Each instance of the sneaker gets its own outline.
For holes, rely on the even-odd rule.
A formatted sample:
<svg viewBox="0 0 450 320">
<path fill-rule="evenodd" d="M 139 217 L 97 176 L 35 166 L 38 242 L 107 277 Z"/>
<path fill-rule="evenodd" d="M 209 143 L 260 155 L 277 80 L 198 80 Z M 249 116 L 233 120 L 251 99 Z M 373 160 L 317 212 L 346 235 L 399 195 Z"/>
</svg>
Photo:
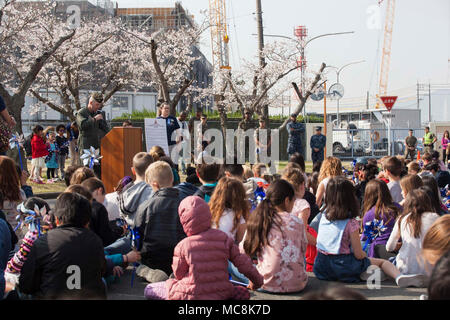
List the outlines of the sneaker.
<svg viewBox="0 0 450 320">
<path fill-rule="evenodd" d="M 45 183 L 41 180 L 36 180 L 35 182 L 38 184 L 43 184 Z"/>
<path fill-rule="evenodd" d="M 375 265 L 371 265 L 367 268 L 368 269 L 361 274 L 360 275 L 360 279 L 364 281 L 366 281 L 372 276 L 373 276 L 377 269 L 378 271 L 379 269 L 380 279 L 381 282 L 386 280 L 387 279 L 387 275 L 377 266 Z"/>
<path fill-rule="evenodd" d="M 411 287 L 419 287 L 417 288 L 425 287 L 426 281 L 426 276 L 421 274 L 415 274 L 411 275 L 399 275 L 395 280 L 398 286 L 402 288 Z"/>
<path fill-rule="evenodd" d="M 52 179 L 48 179 L 46 183 L 49 184 L 50 184 L 54 183 Z"/>
<path fill-rule="evenodd" d="M 136 275 L 143 278 L 147 281 L 151 283 L 158 282 L 166 281 L 169 278 L 165 272 L 161 270 L 157 269 L 152 269 L 142 264 L 136 269 Z"/>
</svg>

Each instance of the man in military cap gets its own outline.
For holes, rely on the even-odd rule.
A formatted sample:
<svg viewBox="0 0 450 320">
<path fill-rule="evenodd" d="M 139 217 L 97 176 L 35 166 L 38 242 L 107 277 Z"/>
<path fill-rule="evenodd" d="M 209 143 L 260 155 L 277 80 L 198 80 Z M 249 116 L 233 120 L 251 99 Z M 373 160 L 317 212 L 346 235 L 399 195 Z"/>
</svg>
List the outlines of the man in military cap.
<svg viewBox="0 0 450 320">
<path fill-rule="evenodd" d="M 241 130 L 245 131 L 249 129 L 254 129 L 256 126 L 254 121 L 252 118 L 252 113 L 248 110 L 246 110 L 244 114 L 244 119 L 239 122 L 238 126 Z"/>
<path fill-rule="evenodd" d="M 311 155 L 313 163 L 313 164 L 317 162 L 318 161 L 323 161 L 324 159 L 324 149 L 326 145 L 326 136 L 321 133 L 321 127 L 317 125 L 316 129 L 316 133 L 315 134 L 311 136 L 310 142 L 310 146 L 312 150 L 312 155 Z"/>
<path fill-rule="evenodd" d="M 301 123 L 297 122 L 297 115 L 295 114 L 291 114 L 290 118 L 290 122 L 288 123 L 286 127 L 289 135 L 288 140 L 287 152 L 289 156 L 293 155 L 296 151 L 302 154 L 302 143 L 301 139 L 303 134 L 305 131 L 304 125 Z"/>
<path fill-rule="evenodd" d="M 98 92 L 91 94 L 89 101 L 88 106 L 81 109 L 77 112 L 76 120 L 79 130 L 78 146 L 80 155 L 83 155 L 83 149 L 89 149 L 91 146 L 96 149 L 100 148 L 100 139 L 109 132 L 110 128 L 105 118 L 104 112 L 101 111 L 103 104 L 103 94 Z"/>
</svg>

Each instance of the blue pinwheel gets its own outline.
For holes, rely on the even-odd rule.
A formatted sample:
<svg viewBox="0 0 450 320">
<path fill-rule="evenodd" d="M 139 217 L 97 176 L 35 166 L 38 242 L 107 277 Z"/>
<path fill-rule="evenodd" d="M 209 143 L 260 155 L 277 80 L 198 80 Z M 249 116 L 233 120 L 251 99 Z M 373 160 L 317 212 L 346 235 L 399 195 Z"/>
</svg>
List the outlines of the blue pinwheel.
<svg viewBox="0 0 450 320">
<path fill-rule="evenodd" d="M 19 213 L 15 219 L 18 220 L 18 224 L 14 230 L 15 231 L 21 227 L 28 225 L 31 232 L 37 231 L 39 236 L 41 236 L 41 218 L 45 215 L 47 210 L 44 205 L 41 209 L 36 205 L 34 206 L 34 210 L 26 209 L 23 203 L 22 203 L 17 206 L 17 210 Z M 23 214 L 25 216 L 22 221 Z"/>
<path fill-rule="evenodd" d="M 23 135 L 19 135 L 16 133 L 17 134 L 12 134 L 12 136 L 9 140 L 9 143 L 10 149 L 18 148 L 18 156 L 21 169 L 23 172 L 23 166 L 21 154 L 21 147 L 23 147 L 23 143 L 24 139 L 23 140 Z"/>
<path fill-rule="evenodd" d="M 381 220 L 374 219 L 374 220 L 367 222 L 364 227 L 364 234 L 367 238 L 367 239 L 363 247 L 363 251 L 367 252 L 368 248 L 369 243 L 370 244 L 388 228 L 384 225 L 384 224 L 383 220 L 379 219 Z"/>
<path fill-rule="evenodd" d="M 251 211 L 255 210 L 259 203 L 260 203 L 265 199 L 266 195 L 264 189 L 265 185 L 261 182 L 258 182 L 257 184 L 258 186 L 254 192 L 254 197 L 251 201 L 252 207 L 251 206 Z"/>
<path fill-rule="evenodd" d="M 91 170 L 93 168 L 94 164 L 99 164 L 99 159 L 103 158 L 100 155 L 100 150 L 95 148 L 91 146 L 89 149 L 83 149 L 83 155 L 79 158 L 83 160 L 83 164 L 84 166 L 88 166 Z"/>
<path fill-rule="evenodd" d="M 130 233 L 131 231 L 132 241 L 132 248 L 137 251 L 139 250 L 140 240 L 140 236 L 137 228 L 136 227 L 134 228 L 129 228 Z M 133 269 L 131 279 L 131 287 L 133 287 L 134 279 L 136 274 L 136 270 L 139 265 L 139 263 L 135 262 L 133 264 Z"/>
</svg>

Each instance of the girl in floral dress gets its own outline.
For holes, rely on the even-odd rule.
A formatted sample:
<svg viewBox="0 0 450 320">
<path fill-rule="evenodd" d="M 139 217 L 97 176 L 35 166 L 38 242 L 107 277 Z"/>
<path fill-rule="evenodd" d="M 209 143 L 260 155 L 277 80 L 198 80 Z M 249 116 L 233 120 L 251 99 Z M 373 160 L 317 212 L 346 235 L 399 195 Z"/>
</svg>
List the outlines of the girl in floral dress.
<svg viewBox="0 0 450 320">
<path fill-rule="evenodd" d="M 265 278 L 261 289 L 267 292 L 280 293 L 288 293 L 301 291 L 305 288 L 308 279 L 305 269 L 305 254 L 307 243 L 305 228 L 301 219 L 291 213 L 296 199 L 294 189 L 289 182 L 280 179 L 272 183 L 267 190 L 266 197 L 251 214 L 247 222 L 247 230 L 240 248 L 251 257 L 256 256 L 258 272 Z"/>
</svg>

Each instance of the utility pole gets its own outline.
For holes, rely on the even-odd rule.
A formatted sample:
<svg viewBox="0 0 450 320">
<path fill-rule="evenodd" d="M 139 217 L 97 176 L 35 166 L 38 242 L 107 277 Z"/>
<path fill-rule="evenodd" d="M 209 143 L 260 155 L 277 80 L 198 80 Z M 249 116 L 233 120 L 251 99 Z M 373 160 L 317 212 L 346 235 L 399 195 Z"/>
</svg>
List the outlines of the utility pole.
<svg viewBox="0 0 450 320">
<path fill-rule="evenodd" d="M 419 111 L 420 107 L 420 99 L 419 86 L 419 82 L 417 82 L 417 108 Z"/>
<path fill-rule="evenodd" d="M 431 85 L 429 82 L 429 121 L 430 123 L 432 119 L 431 118 Z"/>
<path fill-rule="evenodd" d="M 260 68 L 264 68 L 266 64 L 265 59 L 263 54 L 264 46 L 263 22 L 262 17 L 262 11 L 261 0 L 256 0 L 256 5 L 257 27 L 258 40 L 259 60 L 259 64 Z M 263 116 L 266 120 L 266 126 L 268 126 L 268 105 L 265 103 L 262 109 L 262 112 Z M 265 78 L 261 80 L 261 89 L 263 92 L 266 88 L 266 85 Z"/>
</svg>

